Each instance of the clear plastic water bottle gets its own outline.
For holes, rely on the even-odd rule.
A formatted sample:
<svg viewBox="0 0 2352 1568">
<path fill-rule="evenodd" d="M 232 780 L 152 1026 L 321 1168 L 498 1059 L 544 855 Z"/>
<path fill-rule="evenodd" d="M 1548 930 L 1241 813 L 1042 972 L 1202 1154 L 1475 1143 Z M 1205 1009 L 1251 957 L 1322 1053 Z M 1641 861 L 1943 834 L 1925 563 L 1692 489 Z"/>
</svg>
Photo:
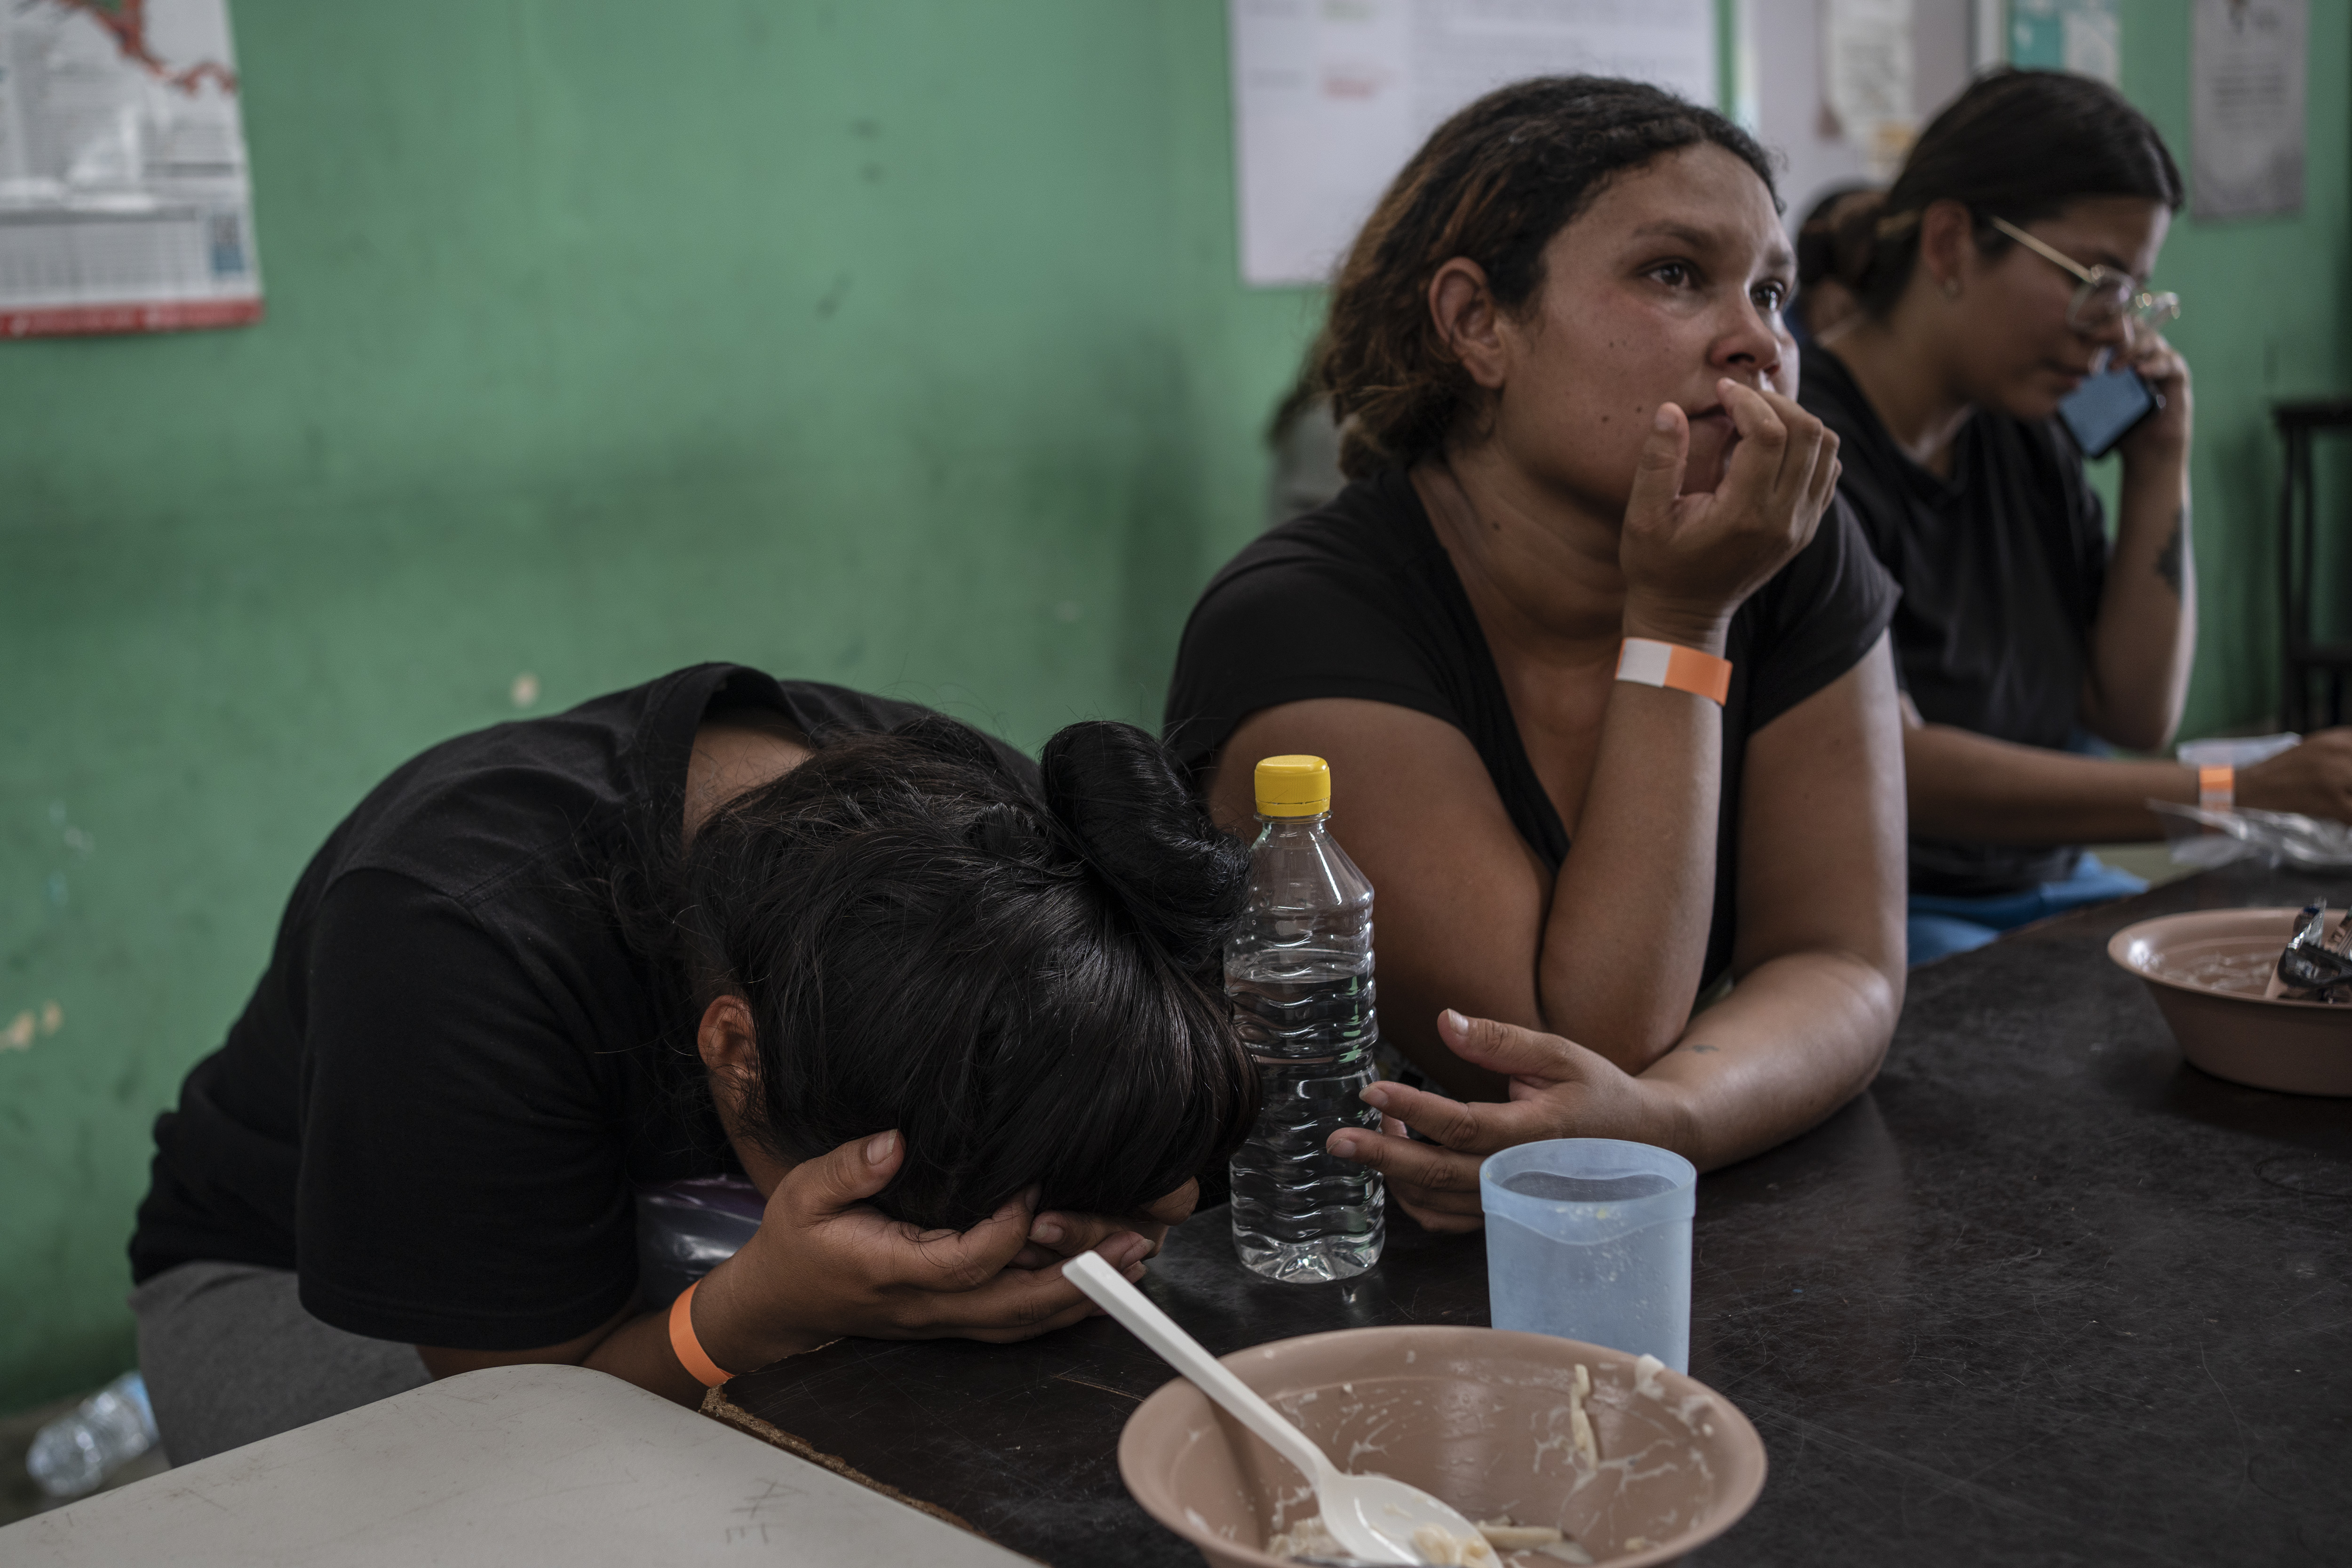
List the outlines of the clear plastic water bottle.
<svg viewBox="0 0 2352 1568">
<path fill-rule="evenodd" d="M 1283 755 L 1258 762 L 1254 779 L 1261 831 L 1254 846 L 1247 912 L 1225 951 L 1225 984 L 1244 1043 L 1259 1066 L 1263 1103 L 1252 1135 L 1230 1163 L 1235 1249 L 1247 1268 L 1272 1279 L 1300 1282 L 1329 1281 L 1359 1274 L 1379 1260 L 1384 1241 L 1383 1190 L 1378 1174 L 1325 1151 L 1327 1138 L 1342 1126 L 1378 1128 L 1379 1116 L 1359 1096 L 1374 1077 L 1372 1053 L 1376 1040 L 1372 888 L 1328 830 L 1331 776 L 1321 758 Z"/>
<path fill-rule="evenodd" d="M 121 1376 L 72 1410 L 39 1428 L 26 1458 L 27 1471 L 48 1497 L 60 1500 L 79 1497 L 94 1489 L 112 1472 L 148 1451 L 158 1441 L 158 1432 L 142 1374 L 134 1370 Z"/>
</svg>

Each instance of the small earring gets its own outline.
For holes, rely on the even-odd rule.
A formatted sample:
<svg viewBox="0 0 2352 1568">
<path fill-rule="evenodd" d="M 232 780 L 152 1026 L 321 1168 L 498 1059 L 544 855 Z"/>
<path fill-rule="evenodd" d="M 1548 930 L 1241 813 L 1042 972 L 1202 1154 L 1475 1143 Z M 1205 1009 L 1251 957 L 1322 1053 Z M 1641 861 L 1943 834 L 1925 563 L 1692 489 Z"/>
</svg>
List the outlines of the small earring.
<svg viewBox="0 0 2352 1568">
<path fill-rule="evenodd" d="M 1947 278 L 1942 281 L 1941 291 L 1946 300 L 1958 300 L 1961 291 L 1958 280 L 1954 278 Z"/>
</svg>

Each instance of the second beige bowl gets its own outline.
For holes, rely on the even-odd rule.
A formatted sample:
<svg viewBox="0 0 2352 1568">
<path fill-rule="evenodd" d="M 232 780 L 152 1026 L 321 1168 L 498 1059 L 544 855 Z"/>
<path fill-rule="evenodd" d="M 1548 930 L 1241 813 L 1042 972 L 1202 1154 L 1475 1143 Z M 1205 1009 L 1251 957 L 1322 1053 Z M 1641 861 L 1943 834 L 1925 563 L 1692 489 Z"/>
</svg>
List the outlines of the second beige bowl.
<svg viewBox="0 0 2352 1568">
<path fill-rule="evenodd" d="M 2263 983 L 2294 930 L 2296 909 L 2263 908 L 2202 911 L 2163 917 L 2126 927 L 2111 939 L 2107 950 L 2112 961 L 2143 979 L 2189 1061 L 2218 1077 L 2260 1088 L 2313 1095 L 2352 1096 L 2352 1005 L 2263 998 Z"/>
<path fill-rule="evenodd" d="M 1393 1327 L 1341 1331 L 1276 1342 L 1221 1358 L 1244 1382 L 1300 1425 L 1343 1469 L 1377 1471 L 1426 1489 L 1475 1520 L 1500 1517 L 1564 1529 L 1596 1562 L 1622 1568 L 1670 1562 L 1729 1528 L 1757 1500 L 1767 1470 L 1763 1444 L 1750 1422 L 1727 1400 L 1686 1376 L 1664 1371 L 1640 1387 L 1633 1355 L 1547 1335 L 1471 1328 Z M 1315 1508 L 1300 1475 L 1180 1378 L 1159 1390 L 1129 1419 L 1119 1444 L 1120 1472 L 1133 1496 L 1160 1522 L 1192 1542 L 1215 1568 L 1258 1568 L 1279 1562 L 1260 1550 L 1274 1527 L 1295 1525 Z M 1588 1366 L 1593 1390 L 1584 1404 L 1597 1441 L 1597 1465 L 1576 1455 L 1572 1428 L 1574 1367 Z M 1560 1558 L 1527 1552 L 1505 1563 L 1557 1568 Z"/>
</svg>

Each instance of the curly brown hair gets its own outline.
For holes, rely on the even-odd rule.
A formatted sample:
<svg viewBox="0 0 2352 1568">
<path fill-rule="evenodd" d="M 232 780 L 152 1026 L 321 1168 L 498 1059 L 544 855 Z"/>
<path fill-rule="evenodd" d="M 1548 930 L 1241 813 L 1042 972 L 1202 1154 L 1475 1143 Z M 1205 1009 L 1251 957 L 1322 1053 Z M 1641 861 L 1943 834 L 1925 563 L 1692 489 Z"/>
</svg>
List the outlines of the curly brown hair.
<svg viewBox="0 0 2352 1568">
<path fill-rule="evenodd" d="M 1341 267 L 1311 364 L 1311 381 L 1330 395 L 1343 426 L 1341 468 L 1351 479 L 1411 464 L 1440 447 L 1481 402 L 1475 385 L 1444 343 L 1429 311 L 1426 290 L 1440 266 L 1457 257 L 1479 265 L 1499 306 L 1517 314 L 1528 306 L 1543 281 L 1543 248 L 1615 178 L 1673 151 L 1701 144 L 1719 145 L 1748 163 L 1780 206 L 1768 154 L 1753 139 L 1726 118 L 1654 86 L 1616 79 L 1576 76 L 1531 79 L 1497 89 L 1459 111 L 1435 131 L 1386 190 Z"/>
</svg>

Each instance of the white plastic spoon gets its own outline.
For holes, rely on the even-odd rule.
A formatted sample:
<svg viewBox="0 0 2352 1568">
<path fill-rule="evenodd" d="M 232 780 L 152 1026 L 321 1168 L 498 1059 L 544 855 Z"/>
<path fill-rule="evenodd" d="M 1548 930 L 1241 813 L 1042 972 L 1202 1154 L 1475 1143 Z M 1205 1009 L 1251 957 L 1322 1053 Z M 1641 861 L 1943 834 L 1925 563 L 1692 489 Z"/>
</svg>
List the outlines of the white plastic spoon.
<svg viewBox="0 0 2352 1568">
<path fill-rule="evenodd" d="M 1343 1474 L 1321 1449 L 1095 1253 L 1089 1252 L 1063 1264 L 1065 1277 L 1307 1477 L 1315 1489 L 1325 1530 L 1352 1556 L 1369 1562 L 1419 1565 L 1431 1561 L 1413 1543 L 1414 1531 L 1433 1525 L 1462 1543 L 1484 1543 L 1476 1527 L 1460 1513 L 1421 1489 L 1383 1476 Z"/>
</svg>

